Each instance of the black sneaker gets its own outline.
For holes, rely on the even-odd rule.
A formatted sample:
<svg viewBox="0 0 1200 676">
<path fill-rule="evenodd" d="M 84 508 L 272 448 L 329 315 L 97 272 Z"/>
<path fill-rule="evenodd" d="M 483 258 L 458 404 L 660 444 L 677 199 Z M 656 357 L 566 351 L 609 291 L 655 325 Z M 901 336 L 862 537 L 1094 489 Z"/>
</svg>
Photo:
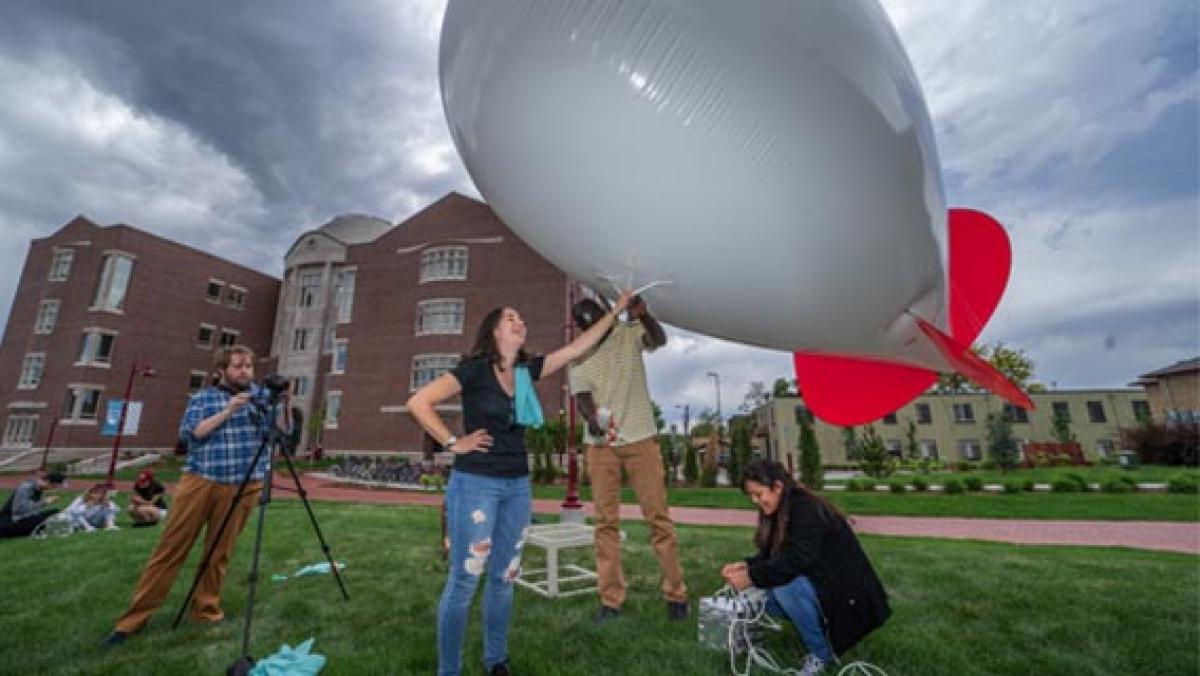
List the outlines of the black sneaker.
<svg viewBox="0 0 1200 676">
<path fill-rule="evenodd" d="M 689 606 L 686 601 L 682 602 L 667 601 L 667 610 L 668 618 L 673 621 L 678 621 L 687 619 L 689 615 Z"/>
<path fill-rule="evenodd" d="M 619 609 L 613 608 L 603 605 L 601 605 L 594 618 L 594 623 L 598 625 L 620 618 L 621 612 Z"/>
<path fill-rule="evenodd" d="M 123 643 L 129 635 L 127 632 L 114 631 L 100 642 L 103 647 L 114 647 Z"/>
<path fill-rule="evenodd" d="M 511 673 L 508 667 L 508 660 L 503 661 L 503 662 L 493 665 L 488 672 L 489 676 L 510 676 Z"/>
</svg>

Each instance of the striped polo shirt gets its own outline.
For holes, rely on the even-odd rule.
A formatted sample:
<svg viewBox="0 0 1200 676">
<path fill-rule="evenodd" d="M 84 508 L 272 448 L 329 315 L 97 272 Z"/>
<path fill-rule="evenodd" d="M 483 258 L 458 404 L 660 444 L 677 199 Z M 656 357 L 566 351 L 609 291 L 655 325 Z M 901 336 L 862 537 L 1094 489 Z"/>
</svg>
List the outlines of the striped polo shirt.
<svg viewBox="0 0 1200 676">
<path fill-rule="evenodd" d="M 648 349 L 643 340 L 645 330 L 641 322 L 625 322 L 616 324 L 606 339 L 569 367 L 571 394 L 590 392 L 597 409 L 607 407 L 616 419 L 618 436 L 616 445 L 626 445 L 657 435 L 642 353 Z M 603 441 L 588 434 L 585 427 L 584 432 L 587 443 L 595 444 Z"/>
</svg>

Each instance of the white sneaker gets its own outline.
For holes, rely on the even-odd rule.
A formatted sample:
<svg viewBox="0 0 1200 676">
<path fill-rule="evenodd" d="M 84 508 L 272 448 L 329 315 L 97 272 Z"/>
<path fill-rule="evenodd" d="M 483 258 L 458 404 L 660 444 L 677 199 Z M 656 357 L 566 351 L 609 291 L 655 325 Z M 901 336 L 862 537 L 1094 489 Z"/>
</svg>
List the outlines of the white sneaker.
<svg viewBox="0 0 1200 676">
<path fill-rule="evenodd" d="M 825 663 L 811 653 L 807 655 L 799 673 L 803 676 L 813 676 L 824 673 L 825 669 Z"/>
</svg>

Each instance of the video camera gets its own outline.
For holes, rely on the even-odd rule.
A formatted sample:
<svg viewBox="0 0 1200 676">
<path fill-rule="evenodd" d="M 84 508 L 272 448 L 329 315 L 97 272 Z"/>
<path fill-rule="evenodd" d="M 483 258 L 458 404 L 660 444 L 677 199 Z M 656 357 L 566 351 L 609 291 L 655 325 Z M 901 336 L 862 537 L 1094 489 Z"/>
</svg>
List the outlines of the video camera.
<svg viewBox="0 0 1200 676">
<path fill-rule="evenodd" d="M 264 377 L 262 381 L 262 387 L 268 390 L 270 394 L 269 398 L 272 403 L 278 401 L 282 394 L 290 389 L 290 382 L 287 377 L 277 373 L 271 373 Z"/>
</svg>

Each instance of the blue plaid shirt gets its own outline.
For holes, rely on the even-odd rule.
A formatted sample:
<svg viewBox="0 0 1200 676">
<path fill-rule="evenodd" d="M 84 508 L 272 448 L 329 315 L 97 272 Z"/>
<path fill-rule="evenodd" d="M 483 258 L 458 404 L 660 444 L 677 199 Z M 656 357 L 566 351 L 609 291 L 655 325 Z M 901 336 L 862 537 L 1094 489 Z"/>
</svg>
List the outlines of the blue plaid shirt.
<svg viewBox="0 0 1200 676">
<path fill-rule="evenodd" d="M 241 482 L 267 432 L 269 404 L 269 392 L 253 383 L 250 388 L 251 400 L 239 409 L 225 422 L 203 439 L 196 438 L 194 431 L 201 422 L 225 409 L 232 397 L 230 393 L 215 386 L 206 387 L 191 397 L 179 428 L 180 439 L 188 445 L 188 454 L 184 471 L 221 484 L 237 484 Z M 251 476 L 251 480 L 262 480 L 265 475 L 270 449 L 266 449 Z"/>
</svg>

